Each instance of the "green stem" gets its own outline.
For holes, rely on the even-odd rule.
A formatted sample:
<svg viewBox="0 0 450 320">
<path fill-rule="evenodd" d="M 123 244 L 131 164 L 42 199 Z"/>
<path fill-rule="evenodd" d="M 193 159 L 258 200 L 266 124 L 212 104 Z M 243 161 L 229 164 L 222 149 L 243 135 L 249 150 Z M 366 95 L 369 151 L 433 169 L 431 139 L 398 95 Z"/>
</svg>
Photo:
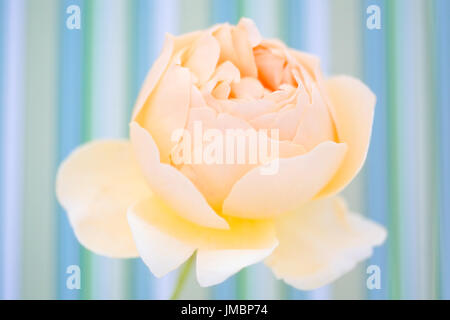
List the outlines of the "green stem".
<svg viewBox="0 0 450 320">
<path fill-rule="evenodd" d="M 191 268 L 193 264 L 194 258 L 195 255 L 192 255 L 186 262 L 180 271 L 177 281 L 170 299 L 172 300 L 176 300 L 178 299 L 181 292 L 187 279 Z"/>
</svg>

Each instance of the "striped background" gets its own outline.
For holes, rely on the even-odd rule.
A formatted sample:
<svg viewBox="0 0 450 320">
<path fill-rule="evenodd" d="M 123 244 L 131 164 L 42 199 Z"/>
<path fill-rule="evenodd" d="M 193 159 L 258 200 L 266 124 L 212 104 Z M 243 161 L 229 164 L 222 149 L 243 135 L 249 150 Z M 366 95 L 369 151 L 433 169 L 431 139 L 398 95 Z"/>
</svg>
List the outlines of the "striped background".
<svg viewBox="0 0 450 320">
<path fill-rule="evenodd" d="M 388 227 L 389 237 L 384 246 L 377 248 L 372 258 L 332 285 L 310 292 L 297 291 L 275 280 L 268 269 L 261 265 L 250 267 L 222 284 L 208 289 L 197 287 L 193 275 L 181 296 L 190 298 L 389 299 L 450 299 L 450 0 L 245 0 L 153 0 L 0 0 L 0 298 L 79 299 L 160 299 L 169 297 L 176 273 L 156 281 L 139 259 L 125 261 L 103 258 L 86 251 L 75 240 L 65 215 L 55 200 L 54 189 L 55 170 L 60 162 L 74 148 L 84 142 L 101 137 L 126 137 L 128 121 L 133 103 L 144 77 L 160 50 L 165 32 L 177 34 L 209 26 L 214 23 L 228 21 L 235 24 L 242 15 L 254 19 L 264 36 L 281 38 L 291 46 L 320 55 L 325 74 L 349 73 L 364 80 L 378 96 L 371 148 L 364 170 L 344 192 L 352 207 Z M 73 264 L 81 266 L 82 290 L 67 290 L 66 285 L 66 267 Z M 381 268 L 382 289 L 366 290 L 366 266 L 374 263 Z M 66 8 L 73 4 L 81 6 L 82 30 L 70 30 L 65 27 L 67 17 Z M 381 8 L 382 30 L 368 30 L 366 8 L 374 3 Z"/>
</svg>

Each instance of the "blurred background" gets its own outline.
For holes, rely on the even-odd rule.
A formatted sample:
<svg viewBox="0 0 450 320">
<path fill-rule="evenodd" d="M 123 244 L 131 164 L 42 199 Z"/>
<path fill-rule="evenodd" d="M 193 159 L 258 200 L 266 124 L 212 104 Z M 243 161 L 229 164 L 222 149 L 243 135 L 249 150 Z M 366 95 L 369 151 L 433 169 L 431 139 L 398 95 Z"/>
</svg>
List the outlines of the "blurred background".
<svg viewBox="0 0 450 320">
<path fill-rule="evenodd" d="M 176 271 L 162 279 L 155 279 L 139 259 L 123 260 L 107 259 L 91 253 L 79 245 L 54 194 L 55 172 L 60 162 L 78 145 L 101 137 L 126 137 L 130 113 L 141 83 L 159 52 L 166 32 L 178 34 L 227 21 L 234 24 L 243 16 L 253 18 L 264 37 L 279 37 L 291 47 L 318 54 L 325 74 L 350 74 L 363 80 L 377 95 L 374 129 L 368 159 L 361 173 L 344 192 L 351 208 L 387 226 L 388 238 L 384 245 L 375 249 L 373 257 L 333 284 L 314 291 L 304 292 L 293 289 L 276 280 L 262 263 L 246 269 L 224 283 L 211 288 L 199 288 L 192 273 L 188 285 L 182 293 L 183 298 L 232 299 L 450 299 L 450 0 L 438 0 L 159 0 L 0 0 L 0 299 L 163 299 L 169 297 L 176 277 Z M 81 290 L 68 290 L 66 268 L 71 265 L 81 266 Z M 366 285 L 368 265 L 378 265 L 381 271 L 381 289 L 369 290 Z M 67 8 L 72 5 L 80 6 L 81 29 L 67 29 Z M 367 9 L 371 4 L 380 7 L 381 28 L 369 30 Z"/>
</svg>

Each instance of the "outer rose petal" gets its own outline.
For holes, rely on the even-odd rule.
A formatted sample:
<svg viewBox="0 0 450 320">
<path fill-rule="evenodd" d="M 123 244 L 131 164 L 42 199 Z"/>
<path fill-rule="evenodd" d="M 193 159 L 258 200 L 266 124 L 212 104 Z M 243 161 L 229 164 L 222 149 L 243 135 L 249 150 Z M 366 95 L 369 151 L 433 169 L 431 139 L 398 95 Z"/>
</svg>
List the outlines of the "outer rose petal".
<svg viewBox="0 0 450 320">
<path fill-rule="evenodd" d="M 328 284 L 350 270 L 359 262 L 372 254 L 372 247 L 379 245 L 383 242 L 386 236 L 386 232 L 384 228 L 356 214 L 347 212 L 347 208 L 341 199 L 335 197 L 311 202 L 307 204 L 294 213 L 279 218 L 276 223 L 277 236 L 280 243 L 271 256 L 266 260 L 266 264 L 271 267 L 276 276 L 282 279 L 287 283 L 301 290 L 311 290 Z"/>
<path fill-rule="evenodd" d="M 134 213 L 141 208 L 134 205 L 130 210 L 128 214 L 128 221 L 133 233 L 134 238 L 141 258 L 155 276 L 159 278 L 176 269 L 188 259 L 194 252 L 196 248 L 175 238 L 160 230 L 151 224 L 147 223 L 143 217 L 139 216 L 140 212 Z M 165 212 L 156 212 L 159 214 L 165 214 Z"/>
<path fill-rule="evenodd" d="M 174 46 L 174 37 L 168 34 L 167 35 L 160 56 L 156 60 L 146 77 L 138 96 L 133 112 L 133 119 L 135 118 L 143 106 L 162 76 L 168 65 L 173 54 Z"/>
<path fill-rule="evenodd" d="M 92 142 L 77 149 L 61 165 L 58 172 L 56 182 L 56 192 L 59 202 L 67 211 L 72 226 L 79 241 L 86 247 L 96 253 L 112 257 L 137 257 L 137 252 L 126 218 L 126 211 L 131 204 L 150 195 L 150 191 L 129 142 L 117 140 L 105 140 Z"/>
<path fill-rule="evenodd" d="M 267 248 L 258 250 L 199 250 L 197 253 L 197 278 L 200 286 L 204 287 L 218 284 L 222 282 L 245 267 L 252 265 L 262 260 L 270 255 L 278 244 L 278 242 L 274 242 L 273 246 Z"/>
<path fill-rule="evenodd" d="M 203 227 L 182 218 L 159 198 L 155 196 L 151 196 L 131 207 L 128 212 L 128 218 L 138 250 L 145 263 L 156 276 L 162 276 L 175 269 L 186 260 L 198 248 L 197 271 L 200 284 L 205 285 L 211 285 L 219 282 L 246 266 L 263 259 L 269 255 L 278 242 L 275 236 L 273 220 L 246 220 L 235 218 L 229 218 L 228 222 L 230 226 L 229 230 L 214 229 Z M 217 270 L 210 269 L 212 265 L 217 266 Z M 205 262 L 204 257 L 214 259 Z M 228 259 L 227 263 L 221 263 Z"/>
<path fill-rule="evenodd" d="M 344 158 L 347 148 L 346 144 L 339 144 L 329 141 L 320 144 L 308 153 L 295 157 L 279 160 L 279 171 L 273 175 L 262 175 L 258 167 L 250 171 L 237 182 L 224 202 L 223 213 L 227 215 L 253 219 L 268 218 L 291 211 L 313 198 L 328 182 L 336 172 Z"/>
<path fill-rule="evenodd" d="M 173 131 L 180 128 L 184 128 L 189 110 L 191 85 L 191 72 L 186 68 L 176 65 L 172 65 L 168 69 L 160 81 L 156 91 L 150 97 L 136 119 L 139 123 L 151 133 L 158 147 L 161 157 L 162 162 L 168 163 L 170 152 L 176 142 L 171 140 Z"/>
<path fill-rule="evenodd" d="M 348 152 L 343 162 L 341 167 L 327 186 L 319 193 L 318 197 L 325 196 L 336 193 L 343 189 L 353 178 L 360 170 L 365 160 L 369 146 L 376 99 L 375 95 L 360 80 L 346 76 L 339 76 L 326 80 L 326 86 L 331 102 L 331 108 L 335 117 L 335 123 L 339 142 L 344 142 L 348 144 Z"/>
<path fill-rule="evenodd" d="M 130 136 L 138 159 L 152 191 L 157 195 L 162 198 L 179 214 L 184 218 L 200 225 L 213 228 L 228 228 L 227 222 L 215 213 L 213 209 L 209 206 L 202 194 L 198 191 L 191 181 L 173 166 L 167 164 L 161 163 L 158 149 L 151 135 L 137 123 L 133 122 L 130 126 Z"/>
<path fill-rule="evenodd" d="M 192 32 L 179 37 L 175 37 L 170 34 L 166 34 L 165 41 L 160 55 L 157 59 L 148 73 L 139 93 L 133 112 L 132 119 L 133 121 L 157 85 L 170 63 L 174 55 L 174 53 L 189 43 L 193 42 L 200 36 L 201 32 Z"/>
</svg>

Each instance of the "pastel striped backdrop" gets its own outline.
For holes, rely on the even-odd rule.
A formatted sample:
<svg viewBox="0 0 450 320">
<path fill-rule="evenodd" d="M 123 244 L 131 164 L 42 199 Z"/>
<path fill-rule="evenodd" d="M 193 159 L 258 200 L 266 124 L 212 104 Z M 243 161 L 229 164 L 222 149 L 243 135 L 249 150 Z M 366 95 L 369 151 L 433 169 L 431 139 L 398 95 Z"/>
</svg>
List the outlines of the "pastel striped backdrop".
<svg viewBox="0 0 450 320">
<path fill-rule="evenodd" d="M 32 298 L 45 299 L 163 299 L 169 296 L 176 273 L 156 281 L 140 260 L 118 261 L 97 256 L 82 248 L 74 237 L 64 213 L 55 200 L 54 181 L 57 165 L 75 147 L 87 141 L 102 137 L 126 137 L 128 120 L 134 100 L 145 75 L 159 52 L 165 32 L 178 34 L 226 21 L 236 23 L 242 15 L 254 19 L 264 36 L 281 38 L 293 47 L 320 55 L 325 74 L 349 73 L 364 80 L 378 96 L 372 141 L 368 159 L 362 173 L 344 192 L 352 208 L 387 226 L 390 235 L 384 246 L 377 248 L 372 258 L 332 285 L 310 292 L 297 291 L 274 279 L 269 270 L 262 265 L 250 267 L 222 284 L 208 289 L 197 287 L 193 274 L 181 296 L 191 298 L 372 299 L 450 299 L 450 0 L 244 0 L 153 0 L 0 0 L 0 121 L 1 125 L 0 156 L 0 297 L 4 299 Z M 66 285 L 66 267 L 73 264 L 80 265 L 82 274 L 82 290 L 67 290 Z M 381 266 L 382 289 L 366 290 L 366 267 L 370 264 Z M 381 8 L 382 30 L 366 29 L 367 7 L 375 3 Z M 81 8 L 82 30 L 66 29 L 67 7 L 73 3 Z"/>
</svg>

